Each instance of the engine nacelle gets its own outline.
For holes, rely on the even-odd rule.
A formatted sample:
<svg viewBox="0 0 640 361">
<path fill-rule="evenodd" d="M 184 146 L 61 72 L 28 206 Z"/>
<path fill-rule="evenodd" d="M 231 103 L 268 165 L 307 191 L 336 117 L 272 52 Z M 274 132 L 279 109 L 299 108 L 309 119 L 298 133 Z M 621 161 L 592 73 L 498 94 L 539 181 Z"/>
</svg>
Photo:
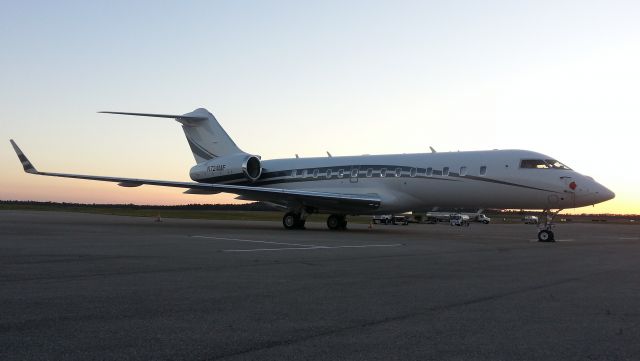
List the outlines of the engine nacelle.
<svg viewBox="0 0 640 361">
<path fill-rule="evenodd" d="M 209 160 L 198 164 L 190 169 L 190 177 L 195 181 L 199 181 L 206 180 L 210 182 L 222 182 L 234 180 L 243 177 L 253 182 L 259 179 L 262 173 L 260 158 L 257 156 L 244 153 L 239 153 Z"/>
</svg>

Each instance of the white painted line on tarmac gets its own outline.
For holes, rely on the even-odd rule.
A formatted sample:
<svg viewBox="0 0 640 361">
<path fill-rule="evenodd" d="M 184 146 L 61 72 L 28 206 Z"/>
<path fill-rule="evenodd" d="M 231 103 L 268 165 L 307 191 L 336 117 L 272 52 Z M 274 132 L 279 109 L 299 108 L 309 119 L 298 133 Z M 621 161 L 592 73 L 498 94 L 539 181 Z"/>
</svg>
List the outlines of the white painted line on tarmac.
<svg viewBox="0 0 640 361">
<path fill-rule="evenodd" d="M 547 243 L 562 242 L 573 242 L 576 240 L 572 239 L 558 239 L 554 241 L 544 242 L 542 242 L 537 239 L 531 239 L 528 241 L 533 242 Z"/>
<path fill-rule="evenodd" d="M 307 245 L 303 244 L 285 243 L 279 242 L 265 241 L 253 240 L 243 239 L 229 238 L 209 236 L 196 235 L 192 235 L 191 237 L 196 238 L 201 238 L 221 240 L 235 241 L 239 242 L 262 243 L 268 244 L 287 245 L 291 246 L 312 247 L 316 245 L 307 244 Z"/>
<path fill-rule="evenodd" d="M 640 240 L 640 237 L 619 237 L 620 240 Z"/>
<path fill-rule="evenodd" d="M 272 251 L 298 250 L 312 250 L 329 249 L 352 248 L 361 248 L 384 247 L 395 247 L 402 246 L 402 244 L 376 244 L 374 245 L 357 245 L 335 246 L 319 246 L 299 247 L 277 248 L 246 249 L 238 249 L 222 250 L 222 252 L 249 252 Z"/>
</svg>

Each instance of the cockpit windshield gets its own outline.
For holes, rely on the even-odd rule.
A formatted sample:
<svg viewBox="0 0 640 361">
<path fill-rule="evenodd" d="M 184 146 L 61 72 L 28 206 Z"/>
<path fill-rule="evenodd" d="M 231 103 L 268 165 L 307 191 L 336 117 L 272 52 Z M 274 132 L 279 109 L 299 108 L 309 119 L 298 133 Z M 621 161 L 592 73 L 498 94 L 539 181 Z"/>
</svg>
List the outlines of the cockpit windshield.
<svg viewBox="0 0 640 361">
<path fill-rule="evenodd" d="M 521 161 L 520 168 L 531 169 L 555 169 L 572 170 L 562 163 L 556 160 L 552 159 L 523 159 Z"/>
<path fill-rule="evenodd" d="M 553 169 L 560 169 L 567 170 L 571 170 L 571 168 L 556 160 L 552 159 L 545 159 L 546 163 L 550 165 L 548 166 Z"/>
</svg>

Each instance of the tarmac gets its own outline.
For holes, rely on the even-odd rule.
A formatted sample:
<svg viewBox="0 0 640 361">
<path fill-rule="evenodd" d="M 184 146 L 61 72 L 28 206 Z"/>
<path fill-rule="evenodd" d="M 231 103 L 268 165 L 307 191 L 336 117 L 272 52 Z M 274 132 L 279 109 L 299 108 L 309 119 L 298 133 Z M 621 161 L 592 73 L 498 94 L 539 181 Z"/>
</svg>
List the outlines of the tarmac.
<svg viewBox="0 0 640 361">
<path fill-rule="evenodd" d="M 217 221 L 143 218 L 56 212 L 0 211 L 0 360 L 640 360 L 640 226 L 595 224 L 559 224 L 555 230 L 558 243 L 536 243 L 536 227 L 522 224 L 474 224 L 469 227 L 419 224 L 388 226 L 349 225 L 348 231 L 327 231 L 324 217 L 314 216 L 307 223 L 307 230 L 284 230 L 279 222 Z"/>
</svg>

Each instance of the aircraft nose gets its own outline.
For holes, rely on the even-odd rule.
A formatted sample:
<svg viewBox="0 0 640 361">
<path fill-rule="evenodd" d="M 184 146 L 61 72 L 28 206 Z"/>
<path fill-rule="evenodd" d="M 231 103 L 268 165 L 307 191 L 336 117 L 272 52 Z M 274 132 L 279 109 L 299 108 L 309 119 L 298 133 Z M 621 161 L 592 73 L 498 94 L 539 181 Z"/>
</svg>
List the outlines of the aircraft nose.
<svg viewBox="0 0 640 361">
<path fill-rule="evenodd" d="M 578 187 L 576 194 L 575 201 L 576 206 L 582 206 L 593 205 L 607 201 L 612 199 L 615 197 L 615 193 L 601 184 L 597 182 L 590 177 L 585 177 L 581 183 L 585 187 Z"/>
<path fill-rule="evenodd" d="M 602 188 L 603 189 L 599 191 L 599 193 L 603 198 L 602 202 L 615 198 L 615 193 L 609 189 L 603 186 L 601 186 Z"/>
<path fill-rule="evenodd" d="M 593 193 L 595 197 L 596 203 L 599 203 L 607 201 L 612 199 L 615 197 L 615 193 L 609 189 L 602 185 L 596 182 L 593 188 L 594 192 Z"/>
</svg>

